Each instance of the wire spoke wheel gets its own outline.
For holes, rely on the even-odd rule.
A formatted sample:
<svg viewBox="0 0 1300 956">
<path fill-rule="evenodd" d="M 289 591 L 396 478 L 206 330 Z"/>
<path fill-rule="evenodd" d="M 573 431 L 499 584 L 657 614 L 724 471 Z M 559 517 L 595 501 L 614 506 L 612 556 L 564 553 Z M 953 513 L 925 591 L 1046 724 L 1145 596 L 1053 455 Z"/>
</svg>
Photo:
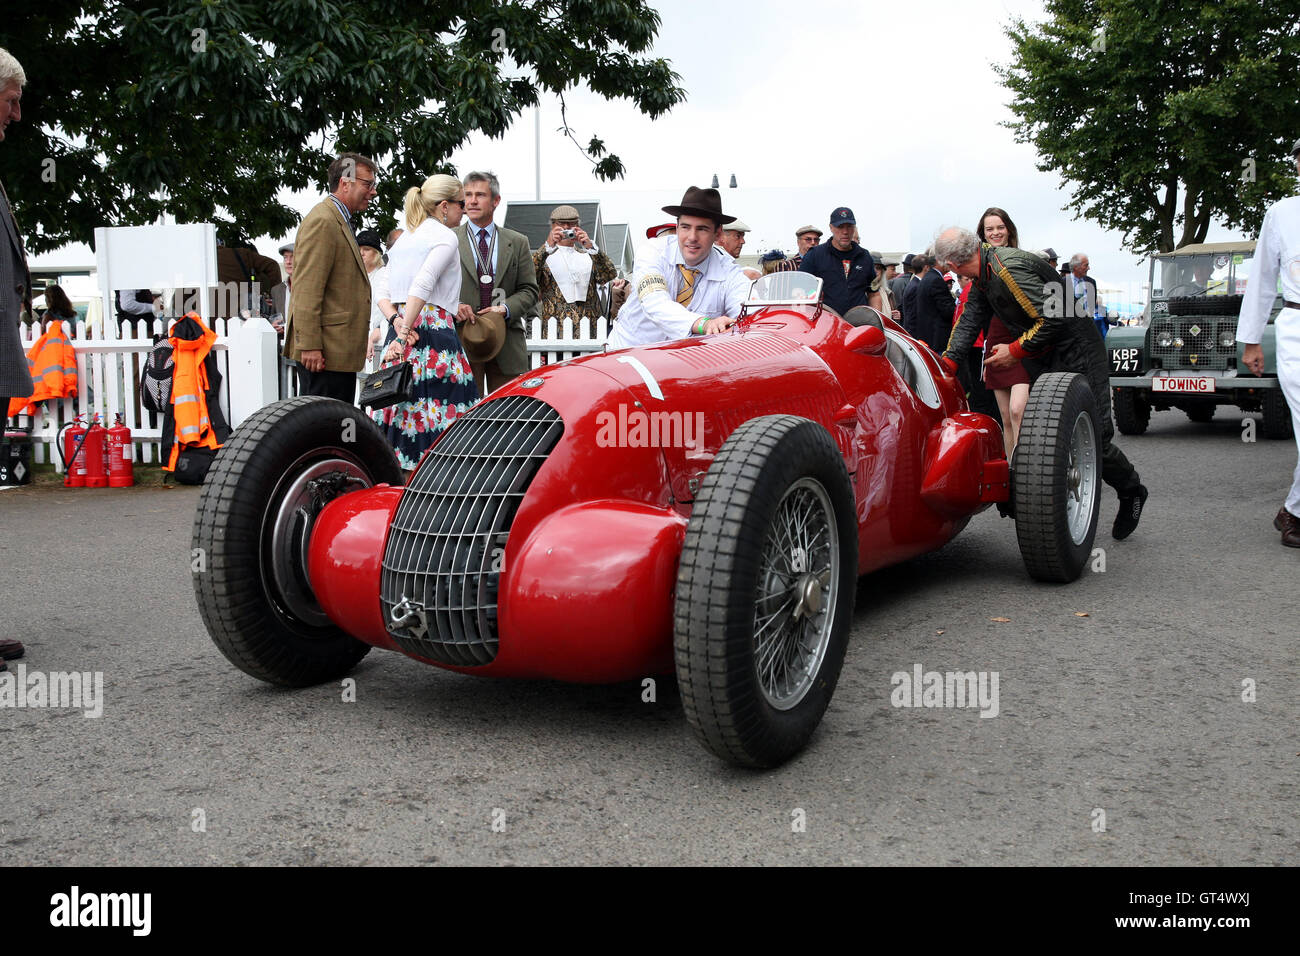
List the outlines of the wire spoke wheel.
<svg viewBox="0 0 1300 956">
<path fill-rule="evenodd" d="M 810 689 L 827 650 L 838 593 L 839 551 L 833 509 L 824 487 L 807 477 L 794 484 L 782 500 L 764 546 L 759 596 L 755 606 L 755 660 L 759 683 L 769 704 L 785 711 L 798 704 Z"/>
<path fill-rule="evenodd" d="M 745 766 L 770 768 L 790 758 L 808 743 L 829 704 L 846 652 L 857 573 L 857 527 L 852 488 L 839 448 L 821 424 L 792 416 L 766 416 L 745 422 L 731 434 L 712 463 L 694 503 L 679 567 L 674 620 L 675 662 L 686 716 L 702 743 L 720 758 Z"/>
</svg>

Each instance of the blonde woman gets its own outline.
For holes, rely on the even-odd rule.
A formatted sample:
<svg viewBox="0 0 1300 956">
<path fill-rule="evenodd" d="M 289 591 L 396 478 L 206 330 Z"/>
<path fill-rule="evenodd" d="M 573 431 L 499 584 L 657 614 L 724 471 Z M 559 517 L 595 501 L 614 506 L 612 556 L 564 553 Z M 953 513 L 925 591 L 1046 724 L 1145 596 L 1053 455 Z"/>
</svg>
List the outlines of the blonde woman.
<svg viewBox="0 0 1300 956">
<path fill-rule="evenodd" d="M 398 307 L 382 355 L 382 362 L 408 361 L 413 366 L 414 400 L 372 413 L 396 451 L 399 464 L 409 474 L 436 437 L 478 399 L 469 361 L 461 347 L 454 324 L 461 284 L 458 242 L 453 229 L 461 220 L 465 205 L 462 184 L 454 176 L 434 175 L 407 191 L 404 208 L 405 230 L 389 251 L 390 300 Z"/>
</svg>

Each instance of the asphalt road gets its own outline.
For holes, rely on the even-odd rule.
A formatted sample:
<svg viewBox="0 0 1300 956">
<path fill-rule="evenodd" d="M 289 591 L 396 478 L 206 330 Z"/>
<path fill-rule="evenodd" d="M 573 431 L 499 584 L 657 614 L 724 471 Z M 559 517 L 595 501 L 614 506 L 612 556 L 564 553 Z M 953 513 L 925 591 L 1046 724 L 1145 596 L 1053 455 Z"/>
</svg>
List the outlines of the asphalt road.
<svg viewBox="0 0 1300 956">
<path fill-rule="evenodd" d="M 604 687 L 489 681 L 446 672 L 374 650 L 355 671 L 356 701 L 345 703 L 339 684 L 288 692 L 260 684 L 230 666 L 206 637 L 195 605 L 188 566 L 196 489 L 67 490 L 53 485 L 0 492 L 1 634 L 26 641 L 28 670 L 103 672 L 102 717 L 85 719 L 77 709 L 0 709 L 0 864 L 814 863 L 923 864 L 1294 864 L 1299 860 L 1297 610 L 1300 552 L 1281 548 L 1271 524 L 1296 458 L 1293 442 L 1241 442 L 1240 418 L 1223 411 L 1211 426 L 1192 425 L 1178 412 L 1157 413 L 1147 436 L 1120 440 L 1153 492 L 1140 529 L 1128 543 L 1109 539 L 1116 498 L 1107 489 L 1098 541 L 1106 566 L 1069 586 L 1036 585 L 1024 574 L 1010 522 L 986 512 L 942 552 L 861 580 L 850 651 L 832 706 L 807 752 L 775 772 L 743 772 L 720 763 L 694 741 L 671 681 L 660 682 L 656 703 L 642 703 L 640 684 Z M 921 670 L 998 672 L 997 717 L 981 718 L 978 709 L 893 707 L 891 674 Z M 1243 701 L 1243 681 L 1253 681 L 1255 700 Z"/>
</svg>

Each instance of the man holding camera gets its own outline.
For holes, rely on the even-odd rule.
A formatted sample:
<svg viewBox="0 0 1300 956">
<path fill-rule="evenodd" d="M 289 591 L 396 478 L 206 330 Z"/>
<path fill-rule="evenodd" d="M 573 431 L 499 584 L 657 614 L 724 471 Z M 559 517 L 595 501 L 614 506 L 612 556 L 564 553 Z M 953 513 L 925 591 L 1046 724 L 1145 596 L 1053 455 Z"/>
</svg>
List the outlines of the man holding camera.
<svg viewBox="0 0 1300 956">
<path fill-rule="evenodd" d="M 550 213 L 551 228 L 547 241 L 533 258 L 539 291 L 539 312 L 543 322 L 542 338 L 547 338 L 550 318 L 558 319 L 557 334 L 563 338 L 565 332 L 564 319 L 575 320 L 574 331 L 581 327 L 578 320 L 587 319 L 589 323 L 589 336 L 596 337 L 595 322 L 602 312 L 598 292 L 599 287 L 615 278 L 616 269 L 606 253 L 598 249 L 581 227 L 578 209 L 562 204 Z"/>
</svg>

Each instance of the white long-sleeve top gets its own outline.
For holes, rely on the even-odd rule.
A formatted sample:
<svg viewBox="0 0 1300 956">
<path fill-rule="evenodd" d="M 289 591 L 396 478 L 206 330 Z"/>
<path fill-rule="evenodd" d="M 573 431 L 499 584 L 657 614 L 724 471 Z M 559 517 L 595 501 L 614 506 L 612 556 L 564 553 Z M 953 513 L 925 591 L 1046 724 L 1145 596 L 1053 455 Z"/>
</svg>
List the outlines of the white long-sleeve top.
<svg viewBox="0 0 1300 956">
<path fill-rule="evenodd" d="M 420 298 L 454 314 L 459 304 L 460 286 L 459 248 L 456 234 L 443 224 L 431 218 L 425 220 L 417 229 L 403 233 L 389 251 L 389 298 L 393 303 L 404 302 L 411 298 Z"/>
<path fill-rule="evenodd" d="M 1278 289 L 1280 276 L 1283 299 L 1300 303 L 1300 196 L 1279 200 L 1266 213 L 1252 263 L 1252 274 L 1248 280 L 1238 321 L 1237 341 L 1244 344 L 1260 344 Z"/>
<path fill-rule="evenodd" d="M 751 282 L 729 256 L 709 254 L 702 263 L 689 267 L 701 271 L 695 281 L 695 291 L 689 308 L 678 303 L 675 298 L 685 283 L 678 265 L 686 265 L 675 235 L 666 235 L 647 241 L 638 249 L 630 282 L 631 294 L 621 308 L 607 343 L 609 350 L 652 344 L 687 337 L 699 319 L 737 315 L 750 290 Z"/>
</svg>

